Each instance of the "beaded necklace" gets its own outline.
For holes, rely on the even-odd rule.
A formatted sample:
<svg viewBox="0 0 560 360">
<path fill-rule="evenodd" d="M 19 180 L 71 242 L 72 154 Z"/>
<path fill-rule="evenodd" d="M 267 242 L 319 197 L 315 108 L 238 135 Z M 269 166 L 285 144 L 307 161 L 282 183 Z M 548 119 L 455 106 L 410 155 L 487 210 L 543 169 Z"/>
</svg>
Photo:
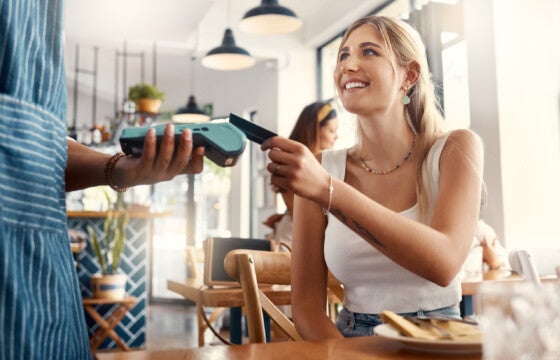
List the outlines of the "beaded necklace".
<svg viewBox="0 0 560 360">
<path fill-rule="evenodd" d="M 388 174 L 396 170 L 402 166 L 412 155 L 414 152 L 417 140 L 417 135 L 415 132 L 414 135 L 413 142 L 411 148 L 406 155 L 402 161 L 391 168 L 387 170 L 381 171 L 369 168 L 365 163 L 364 159 L 361 157 L 359 158 L 359 162 L 362 168 L 368 172 L 377 175 L 383 175 Z"/>
</svg>

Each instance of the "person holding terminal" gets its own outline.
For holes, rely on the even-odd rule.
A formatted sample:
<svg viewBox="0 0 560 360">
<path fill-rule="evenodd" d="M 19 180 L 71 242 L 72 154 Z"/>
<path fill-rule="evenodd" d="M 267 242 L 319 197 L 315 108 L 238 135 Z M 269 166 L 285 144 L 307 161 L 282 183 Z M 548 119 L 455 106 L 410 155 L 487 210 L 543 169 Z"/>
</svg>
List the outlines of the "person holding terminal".
<svg viewBox="0 0 560 360">
<path fill-rule="evenodd" d="M 266 167 L 272 174 L 271 181 L 275 186 L 295 193 L 292 250 L 292 308 L 295 325 L 304 339 L 320 339 L 370 335 L 381 322 L 380 314 L 384 310 L 410 315 L 440 314 L 458 317 L 461 295 L 460 272 L 473 240 L 483 192 L 483 152 L 481 140 L 474 132 L 464 129 L 449 132 L 445 130 L 427 63 L 425 49 L 417 32 L 400 20 L 379 16 L 369 16 L 358 20 L 348 29 L 342 40 L 334 73 L 334 81 L 338 95 L 345 109 L 357 116 L 358 143 L 347 149 L 324 151 L 316 156 L 303 144 L 277 136 L 267 140 L 262 146 L 271 161 Z M 325 313 L 328 270 L 343 284 L 345 295 L 343 307 L 334 325 Z"/>
<path fill-rule="evenodd" d="M 0 0 L 0 35 L 0 185 L 0 357 L 4 359 L 65 359 L 72 360 L 91 359 L 91 355 L 81 295 L 68 237 L 65 198 L 65 192 L 98 185 L 108 185 L 116 191 L 124 191 L 131 186 L 169 180 L 180 174 L 202 172 L 204 148 L 193 149 L 192 133 L 186 130 L 182 134 L 178 146 L 175 146 L 173 125 L 168 125 L 158 153 L 156 150 L 156 137 L 153 129 L 146 134 L 142 157 L 132 158 L 120 153 L 109 155 L 98 152 L 66 137 L 67 94 L 63 55 L 63 0 Z"/>
</svg>

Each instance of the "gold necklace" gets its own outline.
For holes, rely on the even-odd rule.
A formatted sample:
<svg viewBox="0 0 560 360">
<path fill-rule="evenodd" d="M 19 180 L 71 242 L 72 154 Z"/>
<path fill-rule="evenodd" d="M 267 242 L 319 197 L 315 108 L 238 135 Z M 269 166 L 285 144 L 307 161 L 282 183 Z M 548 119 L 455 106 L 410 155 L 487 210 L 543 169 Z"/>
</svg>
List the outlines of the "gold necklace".
<svg viewBox="0 0 560 360">
<path fill-rule="evenodd" d="M 359 158 L 359 162 L 362 168 L 368 172 L 374 174 L 379 175 L 383 175 L 388 174 L 396 170 L 402 166 L 412 155 L 414 152 L 417 140 L 417 135 L 415 132 L 414 135 L 413 142 L 411 148 L 403 159 L 400 163 L 395 165 L 391 168 L 387 170 L 381 171 L 369 168 L 365 163 L 364 159 L 361 157 Z"/>
</svg>

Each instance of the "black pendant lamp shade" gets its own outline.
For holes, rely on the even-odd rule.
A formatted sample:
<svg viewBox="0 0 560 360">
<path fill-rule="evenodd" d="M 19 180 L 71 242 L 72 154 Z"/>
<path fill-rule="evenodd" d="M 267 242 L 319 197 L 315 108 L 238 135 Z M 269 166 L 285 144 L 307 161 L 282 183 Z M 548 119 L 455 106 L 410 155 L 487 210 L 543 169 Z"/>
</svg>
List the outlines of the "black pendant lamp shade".
<svg viewBox="0 0 560 360">
<path fill-rule="evenodd" d="M 200 109 L 196 103 L 194 95 L 191 95 L 185 107 L 179 109 L 173 116 L 173 121 L 180 123 L 195 123 L 206 122 L 210 121 L 210 116 Z"/>
<path fill-rule="evenodd" d="M 244 31 L 251 33 L 264 34 L 278 34 L 291 32 L 297 30 L 302 26 L 302 22 L 293 11 L 280 5 L 277 0 L 262 0 L 260 5 L 248 11 L 244 16 L 240 24 L 240 28 Z"/>
<path fill-rule="evenodd" d="M 201 61 L 203 65 L 209 68 L 219 70 L 238 70 L 247 68 L 253 66 L 255 63 L 255 59 L 244 49 L 236 45 L 232 30 L 228 27 L 224 33 L 223 39 L 221 45 L 209 51 Z"/>
</svg>

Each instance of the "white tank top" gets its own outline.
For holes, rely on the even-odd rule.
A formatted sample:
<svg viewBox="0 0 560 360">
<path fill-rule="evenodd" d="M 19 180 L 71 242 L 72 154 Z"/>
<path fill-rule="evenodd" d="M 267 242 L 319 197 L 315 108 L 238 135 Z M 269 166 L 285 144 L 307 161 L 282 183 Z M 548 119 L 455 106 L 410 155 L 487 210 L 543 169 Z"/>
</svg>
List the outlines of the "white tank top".
<svg viewBox="0 0 560 360">
<path fill-rule="evenodd" d="M 397 312 L 411 312 L 421 310 L 432 310 L 457 304 L 461 297 L 460 273 L 447 287 L 441 287 L 411 272 L 392 261 L 355 233 L 329 213 L 324 246 L 326 264 L 334 276 L 343 284 L 345 293 L 344 306 L 352 312 L 378 314 L 385 310 Z M 428 206 L 433 207 L 438 196 L 439 186 L 439 161 L 442 150 L 448 137 L 449 133 L 436 141 L 430 150 L 423 172 L 423 179 L 428 188 Z M 322 164 L 335 178 L 343 180 L 345 173 L 347 149 L 322 151 Z M 418 205 L 399 213 L 403 216 L 419 221 Z M 431 218 L 433 209 L 429 209 L 428 222 Z"/>
</svg>

